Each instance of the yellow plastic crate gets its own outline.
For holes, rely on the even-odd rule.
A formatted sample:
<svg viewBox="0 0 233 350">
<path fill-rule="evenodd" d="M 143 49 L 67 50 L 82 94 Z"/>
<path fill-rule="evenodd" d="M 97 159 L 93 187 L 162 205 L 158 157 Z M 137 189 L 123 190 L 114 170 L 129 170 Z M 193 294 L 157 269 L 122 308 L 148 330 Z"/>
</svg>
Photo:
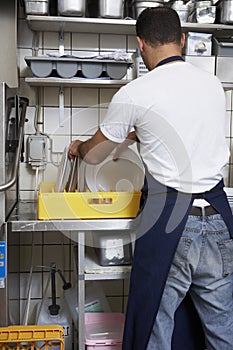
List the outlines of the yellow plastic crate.
<svg viewBox="0 0 233 350">
<path fill-rule="evenodd" d="M 63 193 L 54 192 L 55 183 L 49 182 L 41 182 L 38 197 L 38 218 L 43 220 L 60 219 L 92 219 L 115 218 L 132 218 L 136 217 L 140 204 L 141 192 L 61 192 Z"/>
<path fill-rule="evenodd" d="M 48 325 L 44 326 L 38 325 L 33 325 L 29 326 L 12 326 L 4 327 L 0 328 L 0 350 L 27 350 L 31 349 L 36 350 L 51 350 L 55 347 L 57 349 L 64 350 L 64 330 L 62 326 L 56 325 Z"/>
</svg>

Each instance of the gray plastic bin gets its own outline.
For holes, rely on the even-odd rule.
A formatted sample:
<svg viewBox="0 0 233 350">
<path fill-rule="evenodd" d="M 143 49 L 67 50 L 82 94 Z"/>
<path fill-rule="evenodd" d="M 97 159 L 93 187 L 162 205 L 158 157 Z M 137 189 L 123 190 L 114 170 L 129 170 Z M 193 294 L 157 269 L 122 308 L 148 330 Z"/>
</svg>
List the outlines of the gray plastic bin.
<svg viewBox="0 0 233 350">
<path fill-rule="evenodd" d="M 85 59 L 73 57 L 60 57 L 34 56 L 26 56 L 25 60 L 27 64 L 30 68 L 34 76 L 41 77 L 48 77 L 52 74 L 56 74 L 60 77 L 65 78 L 71 78 L 77 75 L 81 75 L 86 78 L 93 79 L 98 78 L 102 75 L 107 76 L 112 79 L 118 80 L 123 78 L 127 72 L 127 69 L 132 66 L 132 61 L 118 61 L 107 59 L 97 59 L 95 58 Z"/>
<path fill-rule="evenodd" d="M 214 36 L 213 41 L 213 51 L 214 55 L 218 56 L 233 57 L 233 42 L 231 39 L 231 41 L 227 38 L 216 39 Z"/>
</svg>

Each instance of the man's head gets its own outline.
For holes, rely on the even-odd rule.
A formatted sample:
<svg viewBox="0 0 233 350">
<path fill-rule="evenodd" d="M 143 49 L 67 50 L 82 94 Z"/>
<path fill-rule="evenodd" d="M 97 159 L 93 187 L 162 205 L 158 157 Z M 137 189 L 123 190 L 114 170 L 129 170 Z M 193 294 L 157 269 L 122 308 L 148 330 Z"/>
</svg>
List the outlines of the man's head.
<svg viewBox="0 0 233 350">
<path fill-rule="evenodd" d="M 149 45 L 153 47 L 170 43 L 180 44 L 181 36 L 181 26 L 179 17 L 176 11 L 168 7 L 155 7 L 145 9 L 139 16 L 136 23 L 136 30 L 137 36 L 145 41 Z"/>
<path fill-rule="evenodd" d="M 179 17 L 176 11 L 168 7 L 156 7 L 145 9 L 139 16 L 136 23 L 136 29 L 137 39 L 142 58 L 146 66 L 149 70 L 153 69 L 159 61 L 167 57 L 172 56 L 181 55 L 185 40 L 185 35 L 182 33 L 180 21 Z"/>
</svg>

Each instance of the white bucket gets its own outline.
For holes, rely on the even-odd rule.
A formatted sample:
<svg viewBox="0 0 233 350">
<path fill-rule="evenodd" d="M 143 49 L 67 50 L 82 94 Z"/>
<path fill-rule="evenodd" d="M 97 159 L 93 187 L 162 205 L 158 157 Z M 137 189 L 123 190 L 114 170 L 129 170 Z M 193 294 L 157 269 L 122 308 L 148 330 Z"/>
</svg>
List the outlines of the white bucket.
<svg viewBox="0 0 233 350">
<path fill-rule="evenodd" d="M 52 325 L 57 324 L 63 327 L 64 329 L 65 349 L 67 350 L 71 350 L 72 348 L 72 320 L 69 313 L 63 300 L 59 299 L 58 302 L 59 307 L 60 305 L 59 313 L 56 315 L 51 315 L 48 308 L 51 304 L 51 300 L 44 300 L 38 310 L 37 323 L 39 325 Z M 61 346 L 55 346 L 54 345 L 53 350 L 59 350 Z M 40 346 L 39 342 L 37 346 Z"/>
</svg>

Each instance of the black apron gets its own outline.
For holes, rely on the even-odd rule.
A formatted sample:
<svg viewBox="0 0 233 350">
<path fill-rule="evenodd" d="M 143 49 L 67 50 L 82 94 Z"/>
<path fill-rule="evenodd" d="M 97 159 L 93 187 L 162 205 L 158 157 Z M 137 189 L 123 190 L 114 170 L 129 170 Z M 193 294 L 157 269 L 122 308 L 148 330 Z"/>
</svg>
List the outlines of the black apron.
<svg viewBox="0 0 233 350">
<path fill-rule="evenodd" d="M 225 193 L 223 189 L 224 185 L 222 180 L 211 190 L 201 194 L 188 194 L 179 192 L 172 188 L 164 186 L 156 181 L 151 175 L 147 174 L 147 182 L 148 182 L 145 205 L 138 218 L 137 238 L 135 244 L 135 248 L 131 274 L 130 286 L 125 325 L 122 350 L 146 350 L 157 313 L 169 270 L 178 244 L 188 218 L 194 198 L 202 198 L 207 200 L 222 216 L 233 239 L 233 216 Z M 177 310 L 175 317 L 175 326 L 173 334 L 172 345 L 172 350 L 205 350 L 205 345 L 204 336 L 200 321 L 190 298 L 188 294 Z M 173 56 L 162 61 L 157 66 L 176 60 L 182 60 L 181 56 Z"/>
<path fill-rule="evenodd" d="M 132 266 L 129 296 L 123 340 L 123 350 L 145 350 L 147 346 L 157 313 L 169 270 L 178 244 L 186 223 L 194 199 L 199 198 L 206 199 L 222 216 L 228 228 L 230 234 L 233 239 L 233 216 L 225 193 L 223 181 L 221 181 L 211 190 L 201 194 L 187 194 L 179 192 L 172 188 L 163 185 L 155 181 L 151 175 L 147 175 L 148 187 L 147 199 L 143 209 L 138 218 L 137 236 Z M 188 295 L 181 304 L 176 313 L 175 318 L 175 326 L 172 343 L 172 350 L 205 350 L 204 336 L 199 318 L 192 303 Z"/>
</svg>

